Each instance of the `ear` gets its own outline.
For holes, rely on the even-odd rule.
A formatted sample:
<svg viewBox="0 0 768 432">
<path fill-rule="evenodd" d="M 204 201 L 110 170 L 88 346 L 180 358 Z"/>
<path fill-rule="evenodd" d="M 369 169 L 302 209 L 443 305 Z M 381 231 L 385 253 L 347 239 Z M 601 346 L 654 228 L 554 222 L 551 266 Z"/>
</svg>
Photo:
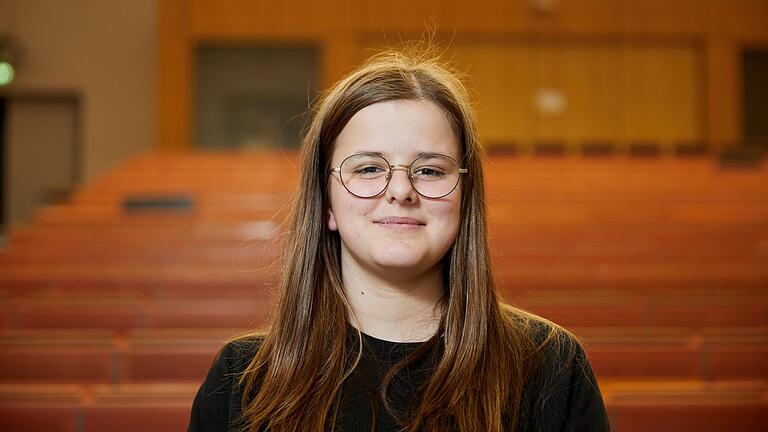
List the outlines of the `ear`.
<svg viewBox="0 0 768 432">
<path fill-rule="evenodd" d="M 332 231 L 338 231 L 338 227 L 335 220 L 335 217 L 331 208 L 329 208 L 328 211 L 328 220 L 327 225 L 328 223 L 328 229 Z"/>
</svg>

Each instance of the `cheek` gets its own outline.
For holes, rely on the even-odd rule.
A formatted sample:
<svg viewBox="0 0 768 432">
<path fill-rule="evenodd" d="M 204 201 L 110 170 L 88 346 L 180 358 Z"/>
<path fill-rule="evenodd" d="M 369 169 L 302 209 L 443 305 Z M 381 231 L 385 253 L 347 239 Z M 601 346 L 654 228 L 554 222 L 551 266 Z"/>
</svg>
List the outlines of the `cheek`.
<svg viewBox="0 0 768 432">
<path fill-rule="evenodd" d="M 455 224 L 458 225 L 461 213 L 462 197 L 459 188 L 451 195 L 451 199 L 449 203 L 448 209 L 446 209 L 446 213 L 450 215 Z"/>
<path fill-rule="evenodd" d="M 457 235 L 460 228 L 461 222 L 461 196 L 459 195 L 453 202 L 454 205 L 452 206 L 451 213 L 450 217 L 452 222 L 451 227 L 453 234 L 453 240 L 455 241 Z"/>
<path fill-rule="evenodd" d="M 458 232 L 460 224 L 460 200 L 452 200 L 448 202 L 434 203 L 439 205 L 434 207 L 432 211 L 432 217 L 439 221 L 440 229 L 440 235 L 449 236 L 445 239 L 453 242 Z"/>
<path fill-rule="evenodd" d="M 454 240 L 458 233 L 460 226 L 461 218 L 461 214 L 460 207 L 457 203 L 457 206 L 453 210 L 451 216 L 451 228 L 454 235 Z"/>
<path fill-rule="evenodd" d="M 369 200 L 357 198 L 352 196 L 341 186 L 333 188 L 330 198 L 333 218 L 338 231 L 342 234 L 346 234 L 358 237 L 360 236 L 359 227 L 368 221 L 368 217 L 375 205 L 375 200 Z"/>
</svg>

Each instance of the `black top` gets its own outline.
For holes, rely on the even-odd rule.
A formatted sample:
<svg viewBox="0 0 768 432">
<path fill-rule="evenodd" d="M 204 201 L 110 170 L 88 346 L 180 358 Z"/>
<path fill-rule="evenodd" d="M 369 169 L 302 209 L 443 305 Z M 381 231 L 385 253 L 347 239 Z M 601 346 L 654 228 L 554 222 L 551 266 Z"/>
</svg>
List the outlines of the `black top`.
<svg viewBox="0 0 768 432">
<path fill-rule="evenodd" d="M 575 340 L 569 340 L 574 356 L 566 348 L 546 351 L 542 365 L 525 387 L 517 431 L 531 432 L 568 431 L 609 432 L 609 424 L 601 395 L 591 368 L 580 345 Z M 374 409 L 376 410 L 376 432 L 400 431 L 397 424 L 384 407 L 374 408 L 379 394 L 378 387 L 388 369 L 418 347 L 421 343 L 401 343 L 386 341 L 364 334 L 365 350 L 357 369 L 342 391 L 342 401 L 336 418 L 336 431 L 369 431 Z M 242 393 L 236 384 L 238 375 L 244 370 L 257 348 L 257 342 L 234 342 L 226 345 L 213 364 L 194 401 L 188 431 L 193 432 L 214 432 L 234 431 L 233 425 L 240 414 Z M 428 366 L 425 359 L 416 361 L 390 382 L 388 395 L 392 408 L 402 413 L 409 398 L 426 378 Z"/>
</svg>

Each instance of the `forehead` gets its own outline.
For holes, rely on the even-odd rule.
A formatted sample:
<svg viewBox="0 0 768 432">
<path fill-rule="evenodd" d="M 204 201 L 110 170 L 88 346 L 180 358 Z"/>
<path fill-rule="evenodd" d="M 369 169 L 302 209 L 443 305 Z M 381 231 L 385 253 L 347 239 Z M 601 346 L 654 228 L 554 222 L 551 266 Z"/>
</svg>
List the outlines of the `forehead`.
<svg viewBox="0 0 768 432">
<path fill-rule="evenodd" d="M 423 153 L 442 153 L 457 159 L 461 158 L 457 136 L 444 110 L 433 102 L 421 100 L 394 100 L 374 104 L 366 107 L 357 112 L 349 121 L 336 139 L 332 159 L 336 164 L 349 155 L 360 152 L 379 152 L 392 162 L 405 162 Z"/>
</svg>

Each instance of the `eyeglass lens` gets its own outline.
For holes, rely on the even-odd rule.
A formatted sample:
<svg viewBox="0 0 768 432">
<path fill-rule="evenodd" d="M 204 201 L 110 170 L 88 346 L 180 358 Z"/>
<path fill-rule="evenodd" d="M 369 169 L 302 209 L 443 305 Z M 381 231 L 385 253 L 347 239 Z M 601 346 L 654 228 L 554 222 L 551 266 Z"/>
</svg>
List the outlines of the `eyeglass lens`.
<svg viewBox="0 0 768 432">
<path fill-rule="evenodd" d="M 390 171 L 390 165 L 387 160 L 380 156 L 372 154 L 351 155 L 343 161 L 340 168 L 341 180 L 349 192 L 360 197 L 372 197 L 382 193 L 387 186 L 391 176 Z M 410 166 L 408 173 L 411 183 L 418 193 L 428 198 L 440 198 L 452 192 L 459 180 L 459 167 L 454 159 L 440 155 L 425 155 L 416 159 Z"/>
</svg>

